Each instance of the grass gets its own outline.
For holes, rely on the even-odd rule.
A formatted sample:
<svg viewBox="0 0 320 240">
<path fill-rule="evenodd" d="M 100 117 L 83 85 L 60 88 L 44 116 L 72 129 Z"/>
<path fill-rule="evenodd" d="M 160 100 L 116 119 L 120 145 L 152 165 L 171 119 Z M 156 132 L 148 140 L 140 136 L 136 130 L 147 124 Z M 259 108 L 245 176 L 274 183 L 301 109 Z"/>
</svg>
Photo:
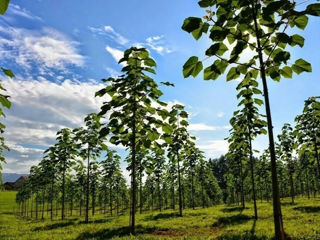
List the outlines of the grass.
<svg viewBox="0 0 320 240">
<path fill-rule="evenodd" d="M 273 238 L 273 225 L 272 204 L 267 202 L 258 203 L 258 210 L 259 218 L 256 222 L 253 218 L 252 205 L 248 203 L 247 208 L 243 209 L 236 206 L 229 206 L 221 205 L 205 209 L 199 208 L 195 210 L 190 209 L 184 210 L 184 217 L 178 217 L 176 212 L 169 210 L 151 213 L 137 214 L 137 232 L 136 236 L 130 236 L 128 226 L 129 216 L 110 217 L 101 215 L 95 216 L 89 224 L 83 224 L 83 218 L 71 217 L 64 221 L 55 220 L 51 221 L 47 219 L 43 221 L 39 220 L 28 220 L 17 217 L 13 214 L 15 205 L 14 202 L 15 192 L 2 192 L 0 195 L 0 240 L 33 239 L 48 239 L 52 240 L 57 239 L 95 240 L 114 239 L 187 239 L 227 239 L 231 240 L 246 239 L 252 239 L 260 240 Z M 312 199 L 298 198 L 295 205 L 291 205 L 289 199 L 284 199 L 282 208 L 284 224 L 287 236 L 292 240 L 305 239 L 315 240 L 320 238 L 320 203 L 319 199 Z"/>
</svg>

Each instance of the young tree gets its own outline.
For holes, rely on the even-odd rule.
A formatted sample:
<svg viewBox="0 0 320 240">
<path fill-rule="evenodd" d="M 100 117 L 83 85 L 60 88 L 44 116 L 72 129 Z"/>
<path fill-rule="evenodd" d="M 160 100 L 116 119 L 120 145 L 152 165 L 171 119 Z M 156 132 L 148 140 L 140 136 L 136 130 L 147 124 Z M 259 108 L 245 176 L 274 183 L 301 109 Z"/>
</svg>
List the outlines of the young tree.
<svg viewBox="0 0 320 240">
<path fill-rule="evenodd" d="M 286 33 L 289 27 L 293 28 L 296 27 L 303 30 L 309 21 L 307 15 L 320 16 L 320 4 L 317 3 L 308 5 L 306 9 L 302 11 L 297 10 L 297 2 L 288 0 L 272 1 L 242 0 L 238 1 L 224 0 L 220 1 L 214 0 L 201 0 L 198 2 L 200 7 L 207 8 L 207 14 L 204 18 L 204 22 L 201 18 L 191 17 L 185 19 L 182 29 L 192 34 L 196 40 L 209 31 L 209 36 L 213 43 L 206 51 L 207 58 L 214 57 L 217 59 L 204 70 L 204 80 L 217 79 L 228 67 L 227 81 L 239 78 L 241 74 L 250 74 L 255 80 L 260 75 L 262 82 L 268 126 L 269 146 L 270 150 L 272 179 L 275 234 L 276 239 L 285 239 L 280 202 L 276 165 L 276 160 L 271 112 L 267 81 L 267 77 L 280 82 L 281 77 L 291 78 L 293 72 L 299 74 L 302 72 L 311 72 L 311 65 L 306 61 L 302 59 L 298 59 L 292 66 L 288 66 L 288 61 L 291 53 L 285 50 L 288 45 L 304 47 L 304 38 L 297 34 L 291 36 Z M 187 61 L 183 67 L 183 72 L 185 78 L 191 76 L 196 77 L 203 68 L 203 64 L 198 57 L 193 56 Z M 252 57 L 247 61 L 243 60 L 240 56 L 244 54 Z M 224 56 L 228 53 L 230 53 L 229 57 Z"/>
<path fill-rule="evenodd" d="M 158 108 L 154 107 L 155 103 L 166 106 L 166 104 L 158 100 L 162 94 L 154 80 L 145 73 L 155 73 L 154 67 L 156 66 L 156 62 L 149 56 L 149 52 L 143 48 L 132 47 L 124 52 L 124 56 L 118 63 L 126 63 L 122 70 L 124 74 L 116 78 L 110 78 L 105 80 L 109 85 L 96 93 L 96 96 L 103 97 L 106 93 L 109 97 L 101 108 L 100 116 L 110 113 L 108 124 L 101 130 L 101 136 L 105 136 L 111 134 L 110 142 L 117 145 L 120 144 L 130 149 L 130 153 L 131 159 L 130 163 L 131 181 L 131 214 L 130 218 L 131 232 L 134 233 L 135 229 L 136 197 L 137 184 L 136 179 L 137 162 L 136 161 L 136 153 L 153 145 L 158 146 L 155 141 L 159 138 L 160 134 L 157 129 L 163 125 L 163 121 L 155 116 L 160 114 Z M 161 114 L 164 120 L 167 117 L 162 110 Z"/>
<path fill-rule="evenodd" d="M 62 175 L 62 184 L 61 188 L 62 194 L 62 198 L 61 219 L 64 220 L 65 218 L 65 190 L 66 174 L 67 172 L 74 163 L 74 159 L 73 158 L 76 153 L 76 145 L 74 141 L 74 137 L 72 132 L 69 128 L 64 128 L 57 132 L 57 143 L 55 146 L 57 150 L 57 156 L 56 161 L 55 163 L 59 173 Z"/>
<path fill-rule="evenodd" d="M 103 138 L 100 138 L 99 133 L 101 127 L 100 122 L 100 118 L 97 114 L 93 113 L 86 116 L 84 120 L 85 124 L 85 128 L 78 128 L 74 130 L 75 135 L 75 139 L 80 146 L 80 155 L 87 163 L 87 171 L 86 194 L 86 203 L 85 218 L 85 222 L 88 223 L 89 219 L 89 203 L 90 181 L 89 177 L 90 167 L 90 159 L 94 160 L 99 156 L 102 149 L 106 149 L 106 147 L 103 143 Z"/>
<path fill-rule="evenodd" d="M 175 104 L 169 113 L 170 116 L 168 121 L 170 125 L 170 129 L 165 128 L 165 133 L 162 137 L 168 142 L 168 156 L 169 160 L 178 162 L 177 163 L 178 187 L 179 209 L 179 216 L 182 217 L 183 215 L 182 190 L 181 177 L 182 179 L 181 168 L 180 164 L 182 160 L 181 157 L 182 152 L 190 139 L 190 136 L 187 130 L 188 123 L 187 121 L 188 115 L 183 106 L 179 104 Z"/>
<path fill-rule="evenodd" d="M 293 205 L 294 201 L 294 197 L 295 193 L 294 188 L 293 174 L 294 172 L 293 153 L 296 144 L 295 142 L 295 138 L 296 138 L 292 128 L 290 124 L 286 123 L 282 128 L 282 133 L 278 135 L 278 138 L 280 143 L 281 153 L 282 153 L 280 157 L 282 159 L 286 162 L 288 170 L 289 175 L 290 187 L 290 191 L 292 202 Z"/>
</svg>

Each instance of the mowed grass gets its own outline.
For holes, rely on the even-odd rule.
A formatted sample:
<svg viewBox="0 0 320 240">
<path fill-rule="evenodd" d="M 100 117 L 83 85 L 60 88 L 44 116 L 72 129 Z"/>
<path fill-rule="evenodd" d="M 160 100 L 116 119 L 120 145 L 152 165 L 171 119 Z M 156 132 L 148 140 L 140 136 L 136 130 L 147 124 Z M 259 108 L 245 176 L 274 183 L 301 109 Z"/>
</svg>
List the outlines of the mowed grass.
<svg viewBox="0 0 320 240">
<path fill-rule="evenodd" d="M 243 210 L 237 206 L 227 206 L 221 205 L 205 209 L 197 208 L 196 210 L 188 209 L 184 211 L 184 217 L 178 217 L 176 212 L 169 210 L 151 213 L 137 214 L 137 232 L 136 236 L 131 236 L 128 232 L 128 227 L 129 219 L 127 215 L 115 217 L 105 216 L 100 214 L 91 219 L 89 224 L 83 224 L 83 218 L 75 217 L 69 217 L 64 221 L 57 220 L 51 221 L 47 219 L 43 221 L 39 220 L 28 220 L 17 217 L 13 214 L 15 193 L 13 192 L 2 192 L 0 195 L 0 240 L 15 239 L 37 239 L 41 240 L 48 239 L 52 240 L 57 239 L 75 239 L 79 240 L 90 239 L 178 239 L 232 239 L 236 240 L 241 239 L 273 239 L 273 225 L 272 204 L 267 202 L 258 203 L 258 209 L 259 219 L 255 222 L 252 217 L 252 204 L 247 203 L 247 207 Z M 287 236 L 291 239 L 320 239 L 320 198 L 313 199 L 297 198 L 296 204 L 291 205 L 288 198 L 282 201 L 282 207 L 284 224 Z"/>
</svg>

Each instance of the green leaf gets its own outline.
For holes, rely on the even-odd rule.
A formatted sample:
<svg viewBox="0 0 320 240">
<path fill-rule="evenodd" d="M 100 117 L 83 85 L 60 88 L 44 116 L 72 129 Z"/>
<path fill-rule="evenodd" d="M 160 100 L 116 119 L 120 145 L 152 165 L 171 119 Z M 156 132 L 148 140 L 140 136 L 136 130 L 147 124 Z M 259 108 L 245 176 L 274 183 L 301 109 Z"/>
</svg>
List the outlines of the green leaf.
<svg viewBox="0 0 320 240">
<path fill-rule="evenodd" d="M 200 28 L 200 26 L 202 22 L 201 18 L 194 17 L 190 17 L 185 19 L 182 27 L 183 30 L 188 32 L 189 33 L 190 33 L 199 28 Z"/>
<path fill-rule="evenodd" d="M 297 17 L 294 21 L 295 25 L 299 28 L 303 30 L 304 30 L 308 23 L 308 17 L 304 15 Z"/>
<path fill-rule="evenodd" d="M 310 63 L 309 63 L 303 59 L 299 59 L 295 62 L 296 63 L 292 65 L 292 69 L 295 73 L 299 74 L 303 72 L 310 72 L 312 71 L 312 67 Z"/>
<path fill-rule="evenodd" d="M 196 77 L 200 72 L 203 68 L 203 65 L 201 61 L 198 61 L 198 57 L 193 56 L 188 59 L 188 61 L 184 64 L 183 69 L 183 74 L 185 78 L 189 77 L 190 75 L 194 77 Z"/>
<path fill-rule="evenodd" d="M 208 56 L 212 56 L 216 55 L 221 56 L 227 51 L 228 51 L 228 47 L 223 43 L 216 43 L 212 45 L 211 45 L 209 49 L 206 50 L 205 54 Z"/>
<path fill-rule="evenodd" d="M 6 11 L 8 7 L 10 0 L 0 0 L 0 13 L 1 15 L 5 14 Z"/>
<path fill-rule="evenodd" d="M 207 32 L 209 28 L 209 24 L 207 23 L 202 23 L 201 21 L 200 25 L 201 26 L 197 29 L 193 31 L 192 32 L 193 37 L 197 40 L 202 36 L 202 33 L 207 33 Z"/>
<path fill-rule="evenodd" d="M 280 70 L 280 74 L 284 77 L 286 78 L 290 78 L 290 79 L 292 78 L 292 74 L 293 72 L 291 68 L 287 66 L 286 66 Z"/>
<path fill-rule="evenodd" d="M 155 61 L 153 59 L 149 58 L 145 60 L 144 63 L 146 65 L 150 67 L 153 67 L 157 65 Z"/>
<path fill-rule="evenodd" d="M 199 6 L 203 8 L 209 7 L 214 5 L 215 1 L 216 0 L 202 0 L 198 2 Z"/>
<path fill-rule="evenodd" d="M 237 69 L 236 67 L 232 67 L 229 71 L 227 75 L 227 81 L 233 80 L 238 78 L 240 75 L 240 74 Z"/>
<path fill-rule="evenodd" d="M 148 134 L 148 137 L 150 140 L 151 141 L 157 140 L 159 138 L 159 134 L 155 133 L 156 132 L 152 132 Z"/>
<path fill-rule="evenodd" d="M 8 69 L 2 68 L 1 67 L 2 72 L 9 77 L 12 78 L 14 77 L 14 75 L 12 71 Z"/>
<path fill-rule="evenodd" d="M 304 45 L 304 43 L 305 39 L 301 36 L 297 34 L 296 34 L 292 36 L 291 44 L 289 45 L 293 46 L 298 45 L 301 47 L 305 46 Z"/>
<path fill-rule="evenodd" d="M 315 16 L 320 16 L 320 4 L 318 3 L 314 3 L 316 4 L 311 4 L 307 6 L 306 11 L 307 14 Z"/>
<path fill-rule="evenodd" d="M 8 108 L 8 110 L 11 106 L 11 103 L 8 99 L 8 97 L 1 95 L 0 96 L 0 102 L 2 106 Z"/>
</svg>

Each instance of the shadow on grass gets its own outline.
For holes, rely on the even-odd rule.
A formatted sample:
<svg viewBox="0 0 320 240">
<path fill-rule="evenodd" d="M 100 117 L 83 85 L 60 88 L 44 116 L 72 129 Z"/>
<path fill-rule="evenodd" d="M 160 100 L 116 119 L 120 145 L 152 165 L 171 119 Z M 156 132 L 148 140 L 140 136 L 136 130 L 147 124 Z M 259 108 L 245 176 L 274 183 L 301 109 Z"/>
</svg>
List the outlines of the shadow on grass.
<svg viewBox="0 0 320 240">
<path fill-rule="evenodd" d="M 156 220 L 161 219 L 166 219 L 170 218 L 179 217 L 179 214 L 177 213 L 172 212 L 174 213 L 160 213 L 156 215 L 150 215 L 145 217 L 145 220 L 148 221 Z"/>
<path fill-rule="evenodd" d="M 122 228 L 114 229 L 105 229 L 95 232 L 84 232 L 79 235 L 76 239 L 77 240 L 83 240 L 90 239 L 101 240 L 110 239 L 114 237 L 120 237 L 128 235 L 130 235 L 130 227 L 120 227 Z M 138 225 L 135 230 L 136 234 L 143 234 L 152 233 L 158 230 L 154 227 L 144 227 L 140 225 Z"/>
<path fill-rule="evenodd" d="M 236 211 L 241 212 L 246 209 L 250 209 L 246 207 L 247 208 L 239 207 L 232 207 L 230 208 L 229 206 L 228 208 L 224 208 L 220 211 L 225 212 L 235 212 Z"/>
<path fill-rule="evenodd" d="M 292 206 L 297 205 L 297 203 L 287 202 L 281 202 L 281 205 L 284 206 Z"/>
<path fill-rule="evenodd" d="M 236 225 L 244 223 L 250 220 L 252 220 L 252 217 L 242 214 L 237 214 L 239 215 L 235 215 L 227 217 L 220 217 L 217 222 L 216 222 L 211 226 L 216 227 L 223 225 Z"/>
<path fill-rule="evenodd" d="M 74 221 L 70 221 L 66 222 L 56 223 L 40 227 L 33 228 L 32 231 L 43 231 L 56 229 L 66 227 L 72 225 L 76 224 L 75 223 Z"/>
<path fill-rule="evenodd" d="M 222 235 L 217 238 L 219 240 L 265 240 L 269 239 L 268 237 L 264 236 L 255 236 L 257 235 L 250 233 L 252 232 L 245 232 L 241 234 L 232 234 L 234 233 L 226 234 Z"/>
<path fill-rule="evenodd" d="M 302 207 L 296 207 L 292 209 L 297 210 L 302 212 L 311 213 L 320 212 L 320 207 L 316 206 L 306 206 Z"/>
<path fill-rule="evenodd" d="M 102 223 L 106 223 L 111 221 L 111 218 L 107 218 L 105 219 L 89 220 L 88 223 L 87 223 L 84 221 L 79 221 L 78 224 L 88 224 Z"/>
</svg>

